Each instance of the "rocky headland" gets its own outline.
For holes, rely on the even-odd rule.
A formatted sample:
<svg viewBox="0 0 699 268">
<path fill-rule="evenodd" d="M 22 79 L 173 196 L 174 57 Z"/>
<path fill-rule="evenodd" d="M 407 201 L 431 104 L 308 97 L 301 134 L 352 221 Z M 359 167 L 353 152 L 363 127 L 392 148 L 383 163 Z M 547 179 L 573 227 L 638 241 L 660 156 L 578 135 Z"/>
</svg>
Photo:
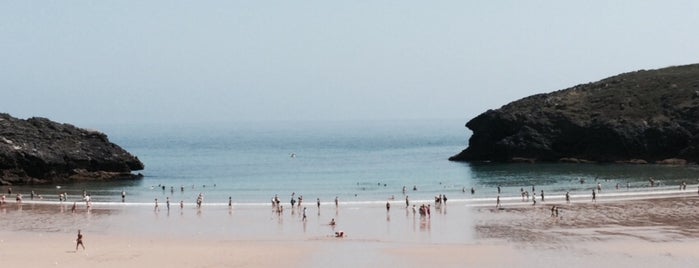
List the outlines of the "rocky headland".
<svg viewBox="0 0 699 268">
<path fill-rule="evenodd" d="M 488 110 L 469 121 L 465 126 L 473 132 L 467 149 L 449 159 L 454 161 L 533 162 L 608 162 L 676 164 L 697 163 L 699 159 L 699 63 L 653 70 L 643 70 L 622 74 L 591 83 L 580 85 L 546 94 L 538 94 L 515 101 L 495 110 Z"/>
<path fill-rule="evenodd" d="M 17 184 L 42 184 L 74 181 L 132 179 L 142 178 L 142 174 L 133 174 L 132 171 L 144 169 L 144 165 L 140 160 L 117 145 L 110 142 L 105 134 L 97 131 L 82 129 L 69 124 L 56 123 L 45 118 L 30 118 L 25 120 L 12 117 L 8 114 L 0 113 L 0 184 L 8 185 Z"/>
</svg>

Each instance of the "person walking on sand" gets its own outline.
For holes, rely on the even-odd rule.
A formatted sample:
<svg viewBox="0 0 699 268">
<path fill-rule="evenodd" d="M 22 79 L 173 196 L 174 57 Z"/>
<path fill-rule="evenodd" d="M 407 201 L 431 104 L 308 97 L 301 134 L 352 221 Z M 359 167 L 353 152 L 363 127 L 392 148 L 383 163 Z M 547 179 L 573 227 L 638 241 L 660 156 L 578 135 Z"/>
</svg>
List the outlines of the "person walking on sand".
<svg viewBox="0 0 699 268">
<path fill-rule="evenodd" d="M 154 201 L 155 203 L 154 210 L 155 212 L 159 211 L 158 200 L 156 197 Z"/>
<path fill-rule="evenodd" d="M 122 202 L 125 202 L 125 199 L 126 193 L 123 189 L 121 193 Z"/>
<path fill-rule="evenodd" d="M 339 205 L 339 200 L 337 196 L 336 196 L 334 200 L 334 202 L 337 209 Z"/>
<path fill-rule="evenodd" d="M 321 199 L 317 198 L 317 206 L 319 210 L 320 204 L 320 200 Z"/>
<path fill-rule="evenodd" d="M 390 202 L 388 201 L 387 200 L 386 207 L 387 213 L 390 209 Z"/>
<path fill-rule="evenodd" d="M 409 206 L 409 198 L 406 194 L 405 202 L 406 204 L 406 208 L 410 207 Z"/>
<path fill-rule="evenodd" d="M 169 197 L 166 197 L 166 205 L 168 212 L 170 209 L 170 201 Z"/>
<path fill-rule="evenodd" d="M 566 192 L 565 199 L 566 197 L 566 201 L 569 205 L 570 201 L 570 197 L 569 192 Z"/>
<path fill-rule="evenodd" d="M 544 202 L 544 190 L 541 190 L 541 201 Z"/>
<path fill-rule="evenodd" d="M 78 202 L 74 202 L 71 209 L 71 212 L 74 213 L 76 212 L 76 203 Z"/>
<path fill-rule="evenodd" d="M 498 195 L 496 199 L 496 208 L 500 208 L 501 206 L 500 196 Z"/>
<path fill-rule="evenodd" d="M 83 250 L 85 250 L 85 247 L 83 243 L 83 236 L 81 232 L 81 230 L 78 230 L 77 238 L 76 243 L 76 253 L 78 250 L 79 246 L 82 246 Z"/>
<path fill-rule="evenodd" d="M 229 208 L 232 207 L 232 198 L 233 197 L 229 196 L 229 200 L 228 205 Z M 292 206 L 293 208 L 293 205 Z"/>
<path fill-rule="evenodd" d="M 307 215 L 306 212 L 307 208 L 305 207 L 303 209 L 302 220 L 304 223 L 307 219 Z"/>
</svg>

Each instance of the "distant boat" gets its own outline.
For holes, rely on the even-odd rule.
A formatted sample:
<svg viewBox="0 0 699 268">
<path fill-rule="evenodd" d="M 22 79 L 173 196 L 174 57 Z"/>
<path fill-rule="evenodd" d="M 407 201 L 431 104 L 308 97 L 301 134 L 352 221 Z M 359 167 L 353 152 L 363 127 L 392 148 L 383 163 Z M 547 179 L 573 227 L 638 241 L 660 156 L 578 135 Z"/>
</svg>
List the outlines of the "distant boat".
<svg viewBox="0 0 699 268">
<path fill-rule="evenodd" d="M 296 156 L 296 154 L 294 153 L 290 153 L 290 158 L 295 158 Z"/>
</svg>

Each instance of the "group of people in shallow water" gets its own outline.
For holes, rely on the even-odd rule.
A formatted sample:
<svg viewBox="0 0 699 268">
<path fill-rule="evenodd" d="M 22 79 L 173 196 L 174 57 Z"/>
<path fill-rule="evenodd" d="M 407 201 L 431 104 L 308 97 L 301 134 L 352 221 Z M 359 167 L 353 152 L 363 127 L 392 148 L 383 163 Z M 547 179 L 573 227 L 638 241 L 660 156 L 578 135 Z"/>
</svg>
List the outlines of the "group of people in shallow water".
<svg viewBox="0 0 699 268">
<path fill-rule="evenodd" d="M 597 202 L 597 194 L 602 191 L 602 185 L 598 182 L 595 188 L 591 189 L 591 200 L 593 203 Z M 529 191 L 524 190 L 524 188 L 520 188 L 520 194 L 523 202 L 528 201 L 530 197 Z M 496 208 L 501 208 L 501 201 L 500 199 L 501 187 L 499 184 L 497 187 Z M 536 197 L 535 186 L 532 186 L 532 205 L 536 205 Z M 686 181 L 682 181 L 679 185 L 679 190 L 686 190 L 687 185 Z M 565 199 L 566 203 L 571 203 L 571 198 L 570 193 L 568 190 L 565 194 Z M 655 187 L 657 183 L 653 178 L 648 179 L 650 183 L 649 187 Z M 552 214 L 558 216 L 558 206 L 554 206 L 552 209 Z M 543 202 L 545 198 L 544 190 L 541 190 L 540 195 L 540 200 Z M 585 183 L 585 179 L 580 179 L 580 183 L 583 184 Z M 617 183 L 615 188 L 618 190 L 620 185 Z M 699 185 L 696 193 L 699 194 Z M 627 188 L 631 187 L 627 182 Z M 472 188 L 472 194 L 474 193 Z M 597 181 L 597 179 L 594 180 Z"/>
</svg>

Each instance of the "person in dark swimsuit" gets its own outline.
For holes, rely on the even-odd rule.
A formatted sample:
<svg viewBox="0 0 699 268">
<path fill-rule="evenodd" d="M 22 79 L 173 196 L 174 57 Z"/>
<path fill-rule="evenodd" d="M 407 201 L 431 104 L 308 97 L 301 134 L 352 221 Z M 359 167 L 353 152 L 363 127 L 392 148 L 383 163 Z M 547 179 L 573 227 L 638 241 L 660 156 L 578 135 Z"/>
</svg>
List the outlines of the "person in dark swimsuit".
<svg viewBox="0 0 699 268">
<path fill-rule="evenodd" d="M 79 246 L 82 246 L 83 250 L 85 250 L 85 247 L 83 243 L 83 235 L 81 234 L 81 230 L 78 230 L 77 238 L 76 243 L 76 253 L 77 251 Z"/>
</svg>

